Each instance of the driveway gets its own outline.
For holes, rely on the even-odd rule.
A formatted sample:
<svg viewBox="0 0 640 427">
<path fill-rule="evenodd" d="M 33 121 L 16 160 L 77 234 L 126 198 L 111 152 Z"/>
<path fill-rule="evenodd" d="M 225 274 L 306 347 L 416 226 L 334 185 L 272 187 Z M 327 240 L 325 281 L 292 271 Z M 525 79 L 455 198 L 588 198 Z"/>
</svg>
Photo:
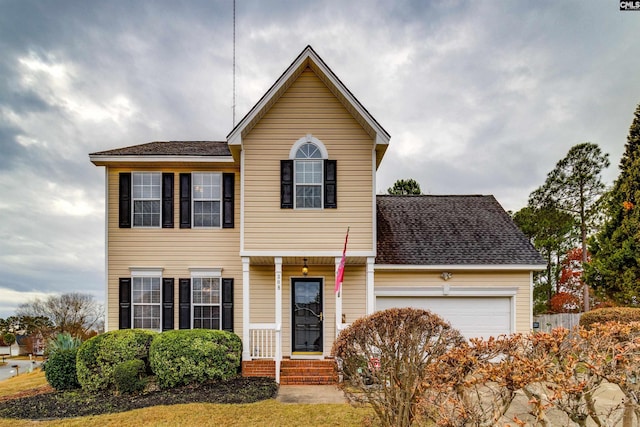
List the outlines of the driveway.
<svg viewBox="0 0 640 427">
<path fill-rule="evenodd" d="M 6 359 L 7 364 L 3 366 L 0 366 L 0 381 L 8 379 L 12 377 L 16 376 L 17 373 L 21 374 L 29 372 L 36 367 L 41 365 L 41 362 L 25 360 L 10 359 Z M 18 368 L 13 367 L 16 364 Z"/>
</svg>

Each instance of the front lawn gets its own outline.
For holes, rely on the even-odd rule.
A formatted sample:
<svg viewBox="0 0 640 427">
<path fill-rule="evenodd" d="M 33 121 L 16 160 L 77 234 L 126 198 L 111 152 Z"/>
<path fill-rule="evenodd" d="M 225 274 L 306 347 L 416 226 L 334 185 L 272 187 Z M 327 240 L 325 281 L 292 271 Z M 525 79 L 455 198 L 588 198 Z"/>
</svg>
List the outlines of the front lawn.
<svg viewBox="0 0 640 427">
<path fill-rule="evenodd" d="M 152 392 L 135 396 L 116 396 L 112 394 L 92 395 L 78 390 L 63 392 L 55 392 L 48 387 L 41 372 L 34 372 L 0 382 L 0 427 L 15 427 L 33 425 L 33 420 L 48 420 L 37 424 L 46 426 L 123 425 L 208 425 L 251 426 L 255 425 L 276 426 L 298 426 L 303 419 L 307 425 L 340 426 L 359 426 L 373 413 L 367 408 L 354 408 L 346 404 L 284 404 L 274 400 L 278 386 L 270 379 L 237 378 L 233 380 Z"/>
</svg>

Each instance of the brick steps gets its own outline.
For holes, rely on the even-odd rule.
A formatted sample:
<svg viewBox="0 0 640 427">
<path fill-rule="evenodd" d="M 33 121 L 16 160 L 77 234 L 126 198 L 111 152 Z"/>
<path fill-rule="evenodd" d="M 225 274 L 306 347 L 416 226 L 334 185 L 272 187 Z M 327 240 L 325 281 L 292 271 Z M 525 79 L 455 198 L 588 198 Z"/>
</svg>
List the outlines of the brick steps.
<svg viewBox="0 0 640 427">
<path fill-rule="evenodd" d="M 280 370 L 280 384 L 285 385 L 329 385 L 337 383 L 337 374 L 335 368 L 335 364 L 333 360 L 282 360 Z"/>
<path fill-rule="evenodd" d="M 280 370 L 280 384 L 285 385 L 331 385 L 337 383 L 337 374 L 334 360 L 294 360 L 286 359 L 281 361 Z M 275 361 L 271 360 L 242 361 L 242 375 L 246 377 L 268 377 L 275 378 Z"/>
</svg>

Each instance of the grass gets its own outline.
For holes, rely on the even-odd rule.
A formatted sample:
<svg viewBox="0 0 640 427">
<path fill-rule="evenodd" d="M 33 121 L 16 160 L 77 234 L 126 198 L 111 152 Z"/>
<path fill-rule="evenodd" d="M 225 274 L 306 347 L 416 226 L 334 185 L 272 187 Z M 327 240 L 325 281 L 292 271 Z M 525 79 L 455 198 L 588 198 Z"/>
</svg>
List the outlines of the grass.
<svg viewBox="0 0 640 427">
<path fill-rule="evenodd" d="M 362 426 L 365 420 L 373 415 L 369 408 L 355 408 L 345 404 L 285 404 L 272 399 L 260 402 L 245 404 L 227 404 L 197 403 L 155 406 L 124 412 L 93 416 L 43 421 L 0 419 L 0 427 L 41 426 L 83 426 L 89 424 L 112 426 L 162 426 L 187 425 L 264 426 L 299 426 L 302 419 L 307 426 Z M 48 386 L 42 372 L 36 372 L 25 374 L 0 382 L 0 400 L 8 396 L 30 394 Z"/>
</svg>

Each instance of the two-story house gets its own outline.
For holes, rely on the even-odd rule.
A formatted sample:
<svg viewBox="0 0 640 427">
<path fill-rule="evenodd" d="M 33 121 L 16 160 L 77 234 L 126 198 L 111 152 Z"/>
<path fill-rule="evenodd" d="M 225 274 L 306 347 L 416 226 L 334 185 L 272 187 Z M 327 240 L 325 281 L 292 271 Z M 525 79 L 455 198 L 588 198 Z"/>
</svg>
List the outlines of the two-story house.
<svg viewBox="0 0 640 427">
<path fill-rule="evenodd" d="M 388 307 L 409 306 L 427 308 L 443 316 L 468 337 L 530 331 L 532 310 L 532 271 L 545 268 L 543 260 L 492 196 L 376 196 L 376 173 L 389 144 L 390 136 L 311 48 L 307 46 L 227 137 L 226 141 L 153 142 L 89 154 L 94 165 L 106 167 L 106 330 L 122 328 L 176 329 L 181 328 L 213 328 L 236 332 L 243 340 L 243 370 L 246 375 L 268 374 L 280 380 L 281 362 L 327 360 L 337 333 L 357 318 Z M 343 283 L 338 293 L 335 289 L 336 278 L 349 229 Z"/>
</svg>

